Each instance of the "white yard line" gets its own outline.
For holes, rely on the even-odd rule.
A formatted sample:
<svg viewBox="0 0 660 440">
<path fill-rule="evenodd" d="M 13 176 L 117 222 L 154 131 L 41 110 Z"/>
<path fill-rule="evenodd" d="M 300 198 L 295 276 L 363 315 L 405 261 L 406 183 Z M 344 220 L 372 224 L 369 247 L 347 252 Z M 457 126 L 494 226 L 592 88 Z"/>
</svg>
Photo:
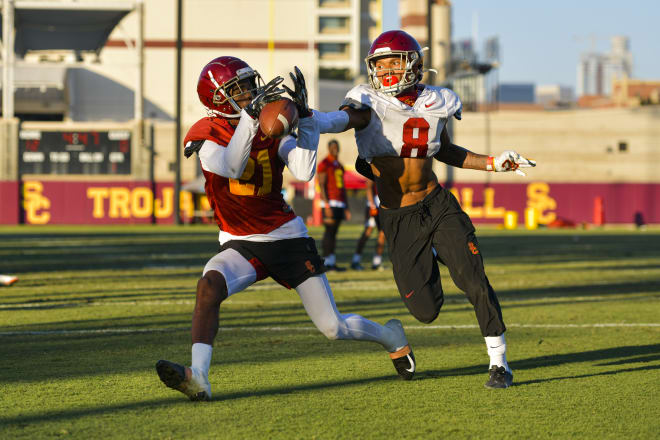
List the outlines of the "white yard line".
<svg viewBox="0 0 660 440">
<path fill-rule="evenodd" d="M 57 335 L 113 334 L 142 333 L 164 333 L 180 331 L 189 331 L 189 327 L 167 327 L 165 328 L 147 328 L 143 329 L 129 328 L 112 328 L 68 330 L 20 331 L 16 331 L 0 332 L 0 336 Z M 652 328 L 650 327 L 660 328 L 660 323 L 602 323 L 580 324 L 517 324 L 507 324 L 507 328 L 536 328 L 557 329 L 580 328 L 626 328 L 635 327 Z M 218 330 L 227 332 L 236 331 L 269 332 L 303 332 L 317 331 L 316 327 L 308 326 L 304 327 L 282 326 L 274 327 L 222 327 Z M 435 325 L 427 326 L 413 325 L 411 326 L 405 326 L 405 330 L 434 330 L 441 329 L 445 330 L 460 329 L 479 329 L 478 325 Z"/>
</svg>

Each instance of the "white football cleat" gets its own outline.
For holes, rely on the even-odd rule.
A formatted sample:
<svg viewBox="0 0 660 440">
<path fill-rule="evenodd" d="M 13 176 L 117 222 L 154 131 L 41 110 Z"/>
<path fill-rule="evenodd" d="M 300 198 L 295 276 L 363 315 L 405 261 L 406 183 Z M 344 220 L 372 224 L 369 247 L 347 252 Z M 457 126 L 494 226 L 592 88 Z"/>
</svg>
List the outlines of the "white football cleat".
<svg viewBox="0 0 660 440">
<path fill-rule="evenodd" d="M 18 277 L 14 276 L 2 275 L 0 275 L 0 285 L 6 286 L 10 286 L 18 281 Z"/>
<path fill-rule="evenodd" d="M 397 341 L 396 346 L 399 347 L 396 351 L 389 354 L 396 370 L 399 376 L 405 380 L 410 380 L 413 378 L 416 368 L 415 358 L 412 350 L 408 342 L 401 322 L 397 319 L 392 319 L 385 324 L 385 327 L 387 327 L 394 331 L 397 335 Z"/>
<path fill-rule="evenodd" d="M 159 360 L 156 365 L 156 369 L 160 379 L 168 387 L 179 391 L 188 396 L 191 401 L 210 401 L 212 396 L 210 383 L 205 375 L 195 368 L 187 368 L 179 364 L 164 360 Z"/>
</svg>

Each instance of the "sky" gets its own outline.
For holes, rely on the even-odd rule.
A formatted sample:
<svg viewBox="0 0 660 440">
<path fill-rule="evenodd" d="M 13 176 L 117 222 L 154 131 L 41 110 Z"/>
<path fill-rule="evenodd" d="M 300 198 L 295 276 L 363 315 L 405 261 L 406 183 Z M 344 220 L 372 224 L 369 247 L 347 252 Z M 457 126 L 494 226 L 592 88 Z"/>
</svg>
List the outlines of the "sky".
<svg viewBox="0 0 660 440">
<path fill-rule="evenodd" d="M 452 41 L 460 40 L 473 37 L 476 16 L 478 41 L 477 48 L 481 50 L 485 37 L 499 36 L 501 56 L 500 82 L 524 82 L 538 85 L 559 84 L 575 88 L 577 65 L 581 53 L 589 50 L 595 45 L 596 51 L 606 53 L 610 47 L 609 37 L 616 35 L 629 36 L 629 44 L 633 57 L 633 78 L 660 80 L 660 0 L 629 0 L 625 2 L 610 0 L 557 0 L 551 1 L 525 0 L 452 0 Z M 385 30 L 399 28 L 398 0 L 383 0 L 384 12 L 383 24 Z"/>
</svg>

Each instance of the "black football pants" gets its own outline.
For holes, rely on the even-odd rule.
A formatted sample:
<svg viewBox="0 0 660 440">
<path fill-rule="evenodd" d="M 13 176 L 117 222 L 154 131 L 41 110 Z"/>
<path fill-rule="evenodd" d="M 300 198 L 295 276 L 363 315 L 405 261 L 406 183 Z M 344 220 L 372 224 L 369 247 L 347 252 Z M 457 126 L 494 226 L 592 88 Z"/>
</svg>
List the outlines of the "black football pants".
<svg viewBox="0 0 660 440">
<path fill-rule="evenodd" d="M 418 204 L 394 209 L 380 209 L 380 220 L 387 239 L 395 279 L 401 296 L 410 313 L 419 321 L 430 324 L 438 315 L 444 300 L 437 260 L 446 265 L 456 286 L 464 292 L 473 306 L 483 336 L 499 336 L 506 330 L 496 295 L 485 274 L 481 252 L 479 248 L 472 222 L 451 193 L 439 185 Z"/>
</svg>

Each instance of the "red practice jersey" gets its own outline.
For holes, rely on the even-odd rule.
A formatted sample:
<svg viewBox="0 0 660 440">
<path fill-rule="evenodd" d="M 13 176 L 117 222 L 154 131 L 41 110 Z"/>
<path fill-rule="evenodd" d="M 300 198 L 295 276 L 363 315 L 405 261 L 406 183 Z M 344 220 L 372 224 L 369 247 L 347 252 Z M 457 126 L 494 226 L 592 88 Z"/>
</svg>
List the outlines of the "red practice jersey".
<svg viewBox="0 0 660 440">
<path fill-rule="evenodd" d="M 327 173 L 326 192 L 329 200 L 334 200 L 346 203 L 347 200 L 346 196 L 346 192 L 344 184 L 344 169 L 337 159 L 331 156 L 327 156 L 322 162 L 318 164 L 317 174 Z"/>
<path fill-rule="evenodd" d="M 284 200 L 281 193 L 282 185 L 282 175 L 285 165 L 278 155 L 278 151 L 280 140 L 268 138 L 259 130 L 253 140 L 249 158 L 242 176 L 238 179 L 228 178 L 203 170 L 206 179 L 205 191 L 220 229 L 234 235 L 266 234 L 295 218 L 295 214 Z M 200 119 L 189 131 L 184 141 L 184 145 L 191 141 L 208 140 L 220 145 L 216 148 L 225 148 L 234 133 L 235 129 L 225 118 L 212 117 Z"/>
</svg>

